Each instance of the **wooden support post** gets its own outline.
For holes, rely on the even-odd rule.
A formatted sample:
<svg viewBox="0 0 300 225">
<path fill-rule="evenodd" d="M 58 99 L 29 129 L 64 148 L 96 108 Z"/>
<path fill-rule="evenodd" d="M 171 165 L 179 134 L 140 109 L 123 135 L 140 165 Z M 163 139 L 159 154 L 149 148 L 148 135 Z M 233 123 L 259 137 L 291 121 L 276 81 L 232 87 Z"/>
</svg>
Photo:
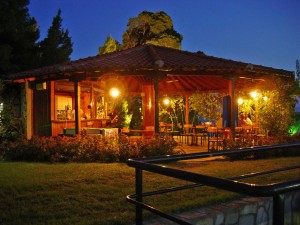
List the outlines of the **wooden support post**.
<svg viewBox="0 0 300 225">
<path fill-rule="evenodd" d="M 155 104 L 154 110 L 155 116 L 154 120 L 155 128 L 155 134 L 159 134 L 159 89 L 158 91 L 159 78 L 154 78 L 154 106 Z"/>
<path fill-rule="evenodd" d="M 30 89 L 30 85 L 29 81 L 26 81 L 25 85 L 26 101 L 26 136 L 27 139 L 31 139 L 33 135 L 33 92 L 31 88 Z"/>
<path fill-rule="evenodd" d="M 155 121 L 154 123 L 155 117 L 155 113 L 154 100 L 155 102 L 154 93 L 154 89 L 153 84 L 144 84 L 142 87 L 142 91 L 144 94 L 142 98 L 143 110 L 143 125 L 144 129 L 146 126 L 155 126 Z"/>
<path fill-rule="evenodd" d="M 75 133 L 78 135 L 81 129 L 81 118 L 80 111 L 81 113 L 80 106 L 80 99 L 81 87 L 79 82 L 78 81 L 74 81 L 75 100 Z"/>
<path fill-rule="evenodd" d="M 188 124 L 189 124 L 189 101 L 188 103 L 189 96 L 186 95 L 185 98 L 185 102 L 186 110 L 185 115 L 186 113 L 185 118 L 185 123 Z"/>
<path fill-rule="evenodd" d="M 236 117 L 235 119 L 236 106 L 237 106 L 235 98 L 235 78 L 231 78 L 229 84 L 229 88 L 228 86 L 230 97 L 230 126 L 232 133 L 232 139 L 235 140 L 235 131 Z"/>
</svg>

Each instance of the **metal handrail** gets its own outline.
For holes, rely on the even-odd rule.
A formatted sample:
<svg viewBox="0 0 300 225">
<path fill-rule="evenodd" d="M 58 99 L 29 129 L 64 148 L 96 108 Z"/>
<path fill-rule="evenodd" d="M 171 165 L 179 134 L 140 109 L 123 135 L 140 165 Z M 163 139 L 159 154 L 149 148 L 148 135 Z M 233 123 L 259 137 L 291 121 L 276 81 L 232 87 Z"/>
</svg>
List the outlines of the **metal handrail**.
<svg viewBox="0 0 300 225">
<path fill-rule="evenodd" d="M 128 165 L 136 169 L 136 194 L 127 196 L 127 201 L 128 201 L 136 205 L 136 224 L 141 225 L 143 220 L 142 215 L 142 209 L 146 209 L 156 214 L 179 224 L 191 224 L 171 215 L 164 213 L 157 209 L 142 202 L 143 197 L 158 194 L 185 189 L 205 185 L 229 191 L 256 197 L 273 197 L 273 210 L 280 213 L 273 213 L 273 217 L 274 225 L 283 224 L 284 218 L 282 194 L 300 189 L 300 180 L 293 180 L 274 184 L 260 185 L 246 183 L 236 181 L 239 179 L 287 170 L 298 168 L 300 168 L 300 165 L 296 166 L 261 172 L 254 174 L 248 174 L 226 179 L 214 177 L 196 173 L 189 172 L 177 169 L 164 167 L 154 163 L 159 163 L 208 157 L 215 156 L 223 156 L 232 154 L 276 150 L 280 150 L 286 148 L 300 148 L 300 142 L 291 144 L 267 146 L 232 150 L 206 153 L 199 153 L 179 155 L 171 155 L 156 157 L 137 159 L 129 159 L 127 162 Z M 183 180 L 193 182 L 194 184 L 151 192 L 143 193 L 142 190 L 142 172 L 143 170 Z"/>
</svg>

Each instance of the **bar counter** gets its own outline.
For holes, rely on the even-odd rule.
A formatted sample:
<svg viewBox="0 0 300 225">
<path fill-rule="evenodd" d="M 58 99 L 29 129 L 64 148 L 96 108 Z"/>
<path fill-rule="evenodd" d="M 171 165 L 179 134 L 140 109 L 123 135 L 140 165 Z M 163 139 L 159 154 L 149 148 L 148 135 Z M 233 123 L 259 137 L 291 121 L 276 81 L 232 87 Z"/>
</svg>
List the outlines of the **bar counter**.
<svg viewBox="0 0 300 225">
<path fill-rule="evenodd" d="M 75 128 L 75 120 L 53 120 L 51 121 L 52 127 L 52 136 L 56 136 L 63 133 L 63 128 Z M 106 126 L 106 123 L 108 119 L 82 119 L 81 122 L 81 128 L 88 127 L 88 122 L 93 122 L 93 127 L 97 128 L 101 128 Z"/>
</svg>

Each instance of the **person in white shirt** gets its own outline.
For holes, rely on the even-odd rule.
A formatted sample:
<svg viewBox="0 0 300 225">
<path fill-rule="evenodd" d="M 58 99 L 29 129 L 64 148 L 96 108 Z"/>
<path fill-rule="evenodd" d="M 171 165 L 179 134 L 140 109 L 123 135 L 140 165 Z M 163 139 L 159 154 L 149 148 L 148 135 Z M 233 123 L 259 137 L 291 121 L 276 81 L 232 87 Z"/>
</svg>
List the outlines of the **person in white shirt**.
<svg viewBox="0 0 300 225">
<path fill-rule="evenodd" d="M 250 114 L 248 114 L 246 120 L 247 125 L 253 125 Z"/>
</svg>

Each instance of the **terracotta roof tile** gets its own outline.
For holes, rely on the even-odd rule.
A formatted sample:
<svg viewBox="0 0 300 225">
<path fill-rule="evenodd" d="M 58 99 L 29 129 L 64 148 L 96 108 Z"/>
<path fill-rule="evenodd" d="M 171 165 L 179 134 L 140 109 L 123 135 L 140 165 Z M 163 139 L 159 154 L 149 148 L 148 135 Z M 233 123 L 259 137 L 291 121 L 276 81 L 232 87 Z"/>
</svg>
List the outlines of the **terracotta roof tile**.
<svg viewBox="0 0 300 225">
<path fill-rule="evenodd" d="M 38 78 L 38 76 L 79 72 L 114 72 L 119 71 L 156 70 L 160 65 L 162 69 L 175 72 L 180 70 L 185 71 L 203 71 L 208 70 L 241 71 L 245 70 L 268 74 L 272 74 L 280 76 L 292 77 L 294 76 L 293 72 L 284 70 L 241 62 L 220 58 L 209 56 L 202 54 L 168 48 L 159 46 L 149 45 L 143 45 L 137 47 L 125 50 L 92 57 L 90 57 L 56 65 L 41 68 L 9 75 L 6 77 L 11 80 L 34 77 Z"/>
</svg>

